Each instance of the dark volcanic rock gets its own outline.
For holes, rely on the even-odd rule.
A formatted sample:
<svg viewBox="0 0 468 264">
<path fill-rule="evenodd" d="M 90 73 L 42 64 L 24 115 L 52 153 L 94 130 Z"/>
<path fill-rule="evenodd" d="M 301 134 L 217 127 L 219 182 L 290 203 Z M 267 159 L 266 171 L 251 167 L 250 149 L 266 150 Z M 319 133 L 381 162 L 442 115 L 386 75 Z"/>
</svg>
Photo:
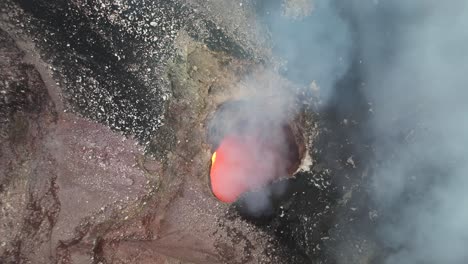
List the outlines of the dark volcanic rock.
<svg viewBox="0 0 468 264">
<path fill-rule="evenodd" d="M 149 139 L 154 130 L 161 125 L 161 117 L 164 111 L 164 102 L 159 99 L 168 97 L 167 82 L 160 77 L 164 72 L 166 62 L 173 52 L 172 44 L 177 32 L 187 18 L 188 10 L 176 2 L 147 2 L 143 1 L 133 2 L 120 1 L 111 4 L 98 1 L 25 1 L 17 1 L 32 17 L 31 32 L 47 59 L 54 64 L 56 75 L 61 77 L 68 106 L 75 112 L 104 124 L 116 130 L 131 134 L 144 141 Z"/>
<path fill-rule="evenodd" d="M 341 152 L 347 135 L 336 135 L 332 130 L 338 128 L 320 123 L 317 128 L 313 109 L 298 110 L 297 94 L 303 93 L 302 104 L 310 103 L 304 92 L 271 70 L 269 45 L 256 22 L 253 1 L 176 1 L 36 0 L 6 0 L 0 2 L 0 200 L 0 262 L 11 263 L 206 263 L 307 263 L 321 258 L 325 242 L 342 235 L 334 224 L 337 207 L 347 208 L 348 196 L 356 182 L 343 182 L 355 165 L 348 166 L 349 151 Z M 298 122 L 308 136 L 304 138 L 310 160 L 289 183 L 292 191 L 281 201 L 270 222 L 256 225 L 244 220 L 228 205 L 220 203 L 212 195 L 207 181 L 211 152 L 206 136 L 206 121 L 217 106 L 228 100 L 262 96 L 281 99 L 284 107 L 306 112 Z M 316 131 L 327 131 L 317 138 Z M 343 190 L 345 198 L 337 200 Z M 338 169 L 330 173 L 329 166 Z M 331 226 L 336 235 L 329 233 Z"/>
<path fill-rule="evenodd" d="M 52 227 L 55 223 L 61 205 L 58 200 L 55 181 L 57 177 L 54 166 L 41 140 L 46 132 L 46 127 L 54 122 L 57 117 L 52 103 L 40 75 L 32 65 L 23 62 L 24 53 L 19 49 L 5 31 L 0 30 L 1 85 L 0 112 L 1 123 L 0 128 L 1 133 L 0 156 L 0 195 L 1 199 L 0 228 L 1 238 L 0 259 L 4 259 L 8 263 L 17 263 L 23 260 L 25 255 L 29 257 L 40 257 L 34 254 L 48 248 L 44 243 L 50 237 Z M 41 259 L 45 261 L 48 257 L 43 255 Z"/>
<path fill-rule="evenodd" d="M 242 58 L 259 56 L 254 42 L 247 44 L 247 40 L 259 36 L 250 36 L 231 34 L 237 24 L 221 24 L 221 19 L 213 15 L 213 11 L 190 1 L 107 1 L 99 0 L 80 1 L 17 0 L 26 13 L 21 12 L 11 19 L 28 19 L 24 30 L 34 38 L 35 43 L 48 62 L 52 63 L 55 76 L 59 78 L 68 109 L 102 123 L 127 135 L 132 135 L 146 143 L 164 123 L 164 114 L 167 101 L 171 96 L 169 81 L 165 76 L 167 63 L 175 53 L 174 42 L 180 31 L 186 31 L 198 40 L 205 43 L 212 49 L 228 52 Z M 6 10 L 14 10 L 18 8 L 7 0 L 3 5 Z M 220 4 L 212 8 L 225 11 Z M 235 22 L 247 23 L 239 17 Z M 246 25 L 242 25 L 243 29 L 251 28 Z M 223 18 L 236 17 L 232 14 Z"/>
<path fill-rule="evenodd" d="M 201 45 L 181 41 L 179 49 L 187 48 L 191 50 L 170 68 L 172 100 L 168 100 L 167 129 L 173 141 L 164 136 L 153 137 L 156 148 L 167 141 L 169 148 L 156 154 L 163 164 L 154 161 L 143 153 L 143 149 L 136 141 L 123 137 L 103 124 L 135 136 L 144 141 L 157 127 L 146 123 L 144 128 L 138 123 L 148 116 L 162 123 L 160 107 L 165 104 L 164 86 L 151 87 L 158 95 L 145 94 L 147 86 L 123 89 L 121 85 L 154 73 L 144 66 L 152 47 L 143 47 L 140 55 L 138 46 L 124 50 L 142 61 L 133 69 L 128 61 L 115 62 L 112 54 L 101 47 L 111 48 L 98 29 L 82 24 L 89 18 L 81 16 L 87 6 L 84 4 L 73 10 L 73 3 L 57 2 L 53 4 L 39 1 L 34 3 L 22 2 L 23 7 L 36 16 L 32 18 L 10 2 L 2 3 L 2 10 L 8 10 L 7 17 L 0 25 L 10 32 L 1 31 L 5 73 L 2 77 L 6 82 L 2 111 L 2 140 L 0 161 L 6 171 L 2 176 L 2 223 L 1 260 L 10 263 L 33 261 L 37 263 L 84 263 L 120 261 L 124 263 L 164 262 L 173 259 L 201 263 L 270 263 L 270 256 L 264 252 L 275 247 L 267 234 L 239 219 L 223 219 L 228 206 L 219 204 L 207 190 L 203 180 L 206 173 L 206 160 L 210 156 L 204 144 L 204 128 L 200 125 L 213 103 L 207 103 L 208 84 L 222 89 L 239 81 L 242 64 L 225 55 L 216 55 Z M 134 118 L 140 121 L 130 122 L 128 131 L 123 131 L 105 118 Z M 110 92 L 123 93 L 121 100 L 100 112 L 105 98 Z M 11 24 L 19 16 L 25 16 L 32 23 L 22 29 Z M 106 27 L 107 33 L 128 36 L 127 32 L 117 33 Z M 39 50 L 50 64 L 46 64 L 37 56 Z M 84 115 L 104 124 L 80 117 L 73 113 Z M 35 47 L 27 39 L 29 34 L 34 40 Z M 136 102 L 143 104 L 146 108 L 139 108 L 135 107 Z M 159 71 L 155 78 L 159 80 L 164 77 Z M 56 81 L 52 79 L 49 69 L 53 70 Z M 192 70 L 197 64 L 201 73 Z M 139 28 L 133 24 L 127 30 Z M 165 70 L 163 62 L 157 66 Z M 98 28 L 99 21 L 91 24 Z M 136 111 L 134 117 L 128 110 Z"/>
<path fill-rule="evenodd" d="M 13 263 L 33 261 L 37 263 L 49 263 L 57 260 L 57 253 L 63 258 L 69 257 L 68 247 L 80 240 L 96 224 L 118 218 L 127 207 L 150 190 L 146 187 L 148 179 L 145 171 L 137 165 L 137 157 L 143 155 L 143 149 L 137 146 L 135 142 L 114 133 L 108 128 L 73 115 L 58 113 L 49 95 L 49 91 L 35 67 L 23 61 L 24 54 L 4 31 L 0 31 L 0 56 L 9 64 L 2 64 L 2 139 L 0 161 L 2 173 L 0 175 L 2 209 L 1 214 L 1 259 L 8 263 Z"/>
</svg>

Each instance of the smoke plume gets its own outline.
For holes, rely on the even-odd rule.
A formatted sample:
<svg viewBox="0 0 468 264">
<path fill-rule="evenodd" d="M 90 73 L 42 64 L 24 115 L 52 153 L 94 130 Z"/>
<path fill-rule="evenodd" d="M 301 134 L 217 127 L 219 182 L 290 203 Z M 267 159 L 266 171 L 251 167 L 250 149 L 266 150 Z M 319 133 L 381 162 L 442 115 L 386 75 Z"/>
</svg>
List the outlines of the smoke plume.
<svg viewBox="0 0 468 264">
<path fill-rule="evenodd" d="M 343 76 L 348 69 L 350 63 L 351 35 L 349 26 L 336 11 L 332 1 L 322 0 L 317 1 L 309 0 L 300 0 L 274 1 L 263 0 L 259 7 L 259 15 L 269 28 L 271 35 L 275 54 L 285 61 L 284 75 L 294 82 L 304 85 L 309 85 L 313 82 L 319 83 L 320 91 L 320 96 L 325 103 L 331 95 L 334 82 Z"/>
<path fill-rule="evenodd" d="M 466 71 L 468 67 L 468 2 L 460 0 L 446 2 L 445 1 L 383 1 L 372 4 L 367 1 L 354 1 L 351 7 L 359 36 L 359 53 L 362 57 L 364 77 L 366 84 L 363 91 L 372 105 L 373 114 L 368 126 L 375 139 L 376 159 L 377 168 L 372 177 L 372 197 L 382 212 L 382 221 L 377 231 L 385 246 L 392 251 L 385 259 L 385 263 L 467 263 L 468 254 L 465 248 L 468 242 L 468 210 L 464 205 L 468 200 L 468 194 L 465 190 L 468 182 L 467 150 L 468 142 L 468 90 L 464 87 L 468 82 Z"/>
<path fill-rule="evenodd" d="M 367 134 L 360 136 L 373 138 L 373 153 L 369 164 L 374 168 L 370 184 L 371 202 L 378 208 L 380 219 L 376 231 L 379 241 L 385 249 L 383 262 L 391 264 L 412 263 L 468 263 L 468 210 L 466 206 L 468 199 L 468 101 L 468 43 L 468 2 L 463 0 L 442 1 L 428 0 L 405 1 L 353 0 L 326 1 L 318 0 L 313 2 L 311 13 L 305 18 L 295 16 L 292 20 L 274 14 L 274 9 L 264 8 L 265 21 L 270 25 L 277 52 L 288 60 L 286 75 L 292 79 L 304 82 L 315 80 L 323 91 L 326 99 L 334 94 L 333 86 L 352 65 L 358 65 L 362 81 L 360 90 L 369 104 L 370 118 L 364 121 Z"/>
</svg>

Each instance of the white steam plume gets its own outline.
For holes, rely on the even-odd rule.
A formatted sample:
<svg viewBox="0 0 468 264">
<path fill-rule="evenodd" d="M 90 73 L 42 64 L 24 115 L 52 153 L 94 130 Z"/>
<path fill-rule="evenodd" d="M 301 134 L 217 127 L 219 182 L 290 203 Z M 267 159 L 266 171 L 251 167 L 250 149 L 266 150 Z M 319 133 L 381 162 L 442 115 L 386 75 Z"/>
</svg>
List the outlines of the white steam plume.
<svg viewBox="0 0 468 264">
<path fill-rule="evenodd" d="M 376 168 L 371 176 L 371 198 L 380 211 L 380 221 L 376 229 L 380 241 L 386 250 L 382 261 L 389 264 L 422 263 L 468 263 L 468 27 L 468 0 L 439 1 L 429 0 L 348 0 L 326 1 L 317 0 L 309 17 L 292 22 L 286 22 L 273 17 L 267 21 L 272 28 L 277 51 L 288 59 L 288 77 L 305 82 L 317 80 L 319 86 L 325 90 L 325 99 L 333 94 L 333 85 L 345 72 L 351 64 L 352 59 L 359 62 L 363 85 L 361 89 L 367 101 L 372 103 L 372 113 L 366 130 L 374 139 L 375 157 L 371 159 L 371 165 Z"/>
<path fill-rule="evenodd" d="M 468 208 L 466 204 L 468 200 L 468 147 L 468 73 L 468 2 L 463 0 L 443 1 L 412 1 L 380 1 L 369 8 L 369 1 L 354 1 L 352 8 L 360 37 L 359 47 L 363 62 L 364 77 L 367 83 L 363 92 L 373 104 L 374 114 L 368 126 L 376 139 L 377 160 L 381 161 L 372 178 L 372 197 L 381 210 L 383 219 L 377 230 L 380 238 L 391 253 L 385 258 L 385 263 L 393 264 L 412 263 L 468 263 Z"/>
</svg>

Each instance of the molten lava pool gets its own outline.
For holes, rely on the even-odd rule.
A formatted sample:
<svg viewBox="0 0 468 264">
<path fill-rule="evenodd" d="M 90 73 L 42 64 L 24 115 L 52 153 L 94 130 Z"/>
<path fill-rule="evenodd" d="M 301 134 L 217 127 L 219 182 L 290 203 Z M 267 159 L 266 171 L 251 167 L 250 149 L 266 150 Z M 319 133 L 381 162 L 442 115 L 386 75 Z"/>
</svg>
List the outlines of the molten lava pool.
<svg viewBox="0 0 468 264">
<path fill-rule="evenodd" d="M 228 136 L 223 139 L 218 148 L 213 154 L 212 159 L 212 163 L 210 172 L 211 188 L 215 196 L 221 201 L 228 203 L 234 202 L 244 193 L 259 188 L 268 184 L 275 180 L 288 175 L 288 168 L 290 164 L 285 156 L 284 146 L 278 142 L 268 142 L 256 136 Z"/>
</svg>

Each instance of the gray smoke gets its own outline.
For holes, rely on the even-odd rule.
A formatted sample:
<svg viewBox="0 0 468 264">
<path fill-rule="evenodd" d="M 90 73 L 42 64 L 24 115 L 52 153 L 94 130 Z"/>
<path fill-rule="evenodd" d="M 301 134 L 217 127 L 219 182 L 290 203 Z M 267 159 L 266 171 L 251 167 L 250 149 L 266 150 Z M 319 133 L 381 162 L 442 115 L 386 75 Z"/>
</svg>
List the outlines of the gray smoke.
<svg viewBox="0 0 468 264">
<path fill-rule="evenodd" d="M 371 201 L 379 210 L 380 219 L 376 232 L 386 251 L 383 262 L 391 264 L 414 263 L 468 263 L 468 86 L 468 0 L 441 1 L 429 0 L 393 0 L 389 1 L 369 0 L 353 0 L 325 1 L 317 0 L 311 13 L 307 18 L 285 21 L 271 15 L 270 23 L 276 44 L 276 50 L 288 59 L 287 76 L 293 79 L 305 82 L 315 80 L 325 93 L 325 99 L 333 93 L 333 86 L 351 66 L 357 63 L 361 74 L 363 95 L 370 104 L 370 117 L 366 130 L 374 140 L 375 153 L 370 162 L 374 168 L 371 178 Z"/>
<path fill-rule="evenodd" d="M 378 229 L 379 237 L 392 252 L 385 259 L 385 263 L 468 263 L 468 209 L 466 205 L 468 198 L 468 168 L 467 164 L 468 148 L 468 91 L 466 87 L 468 80 L 468 2 L 463 0 L 449 1 L 393 1 L 370 4 L 369 1 L 354 1 L 352 8 L 360 37 L 359 50 L 362 57 L 364 74 L 366 82 L 364 93 L 372 104 L 373 114 L 368 126 L 375 139 L 377 168 L 372 179 L 372 196 L 382 212 L 382 222 Z"/>
<path fill-rule="evenodd" d="M 295 111 L 293 103 L 294 97 L 289 83 L 270 70 L 265 71 L 258 71 L 250 76 L 246 76 L 239 85 L 239 100 L 233 100 L 223 103 L 217 110 L 208 123 L 208 138 L 214 150 L 219 148 L 222 143 L 241 147 L 241 151 L 234 148 L 224 148 L 224 158 L 229 157 L 230 162 L 236 162 L 240 168 L 223 172 L 223 177 L 239 180 L 213 186 L 226 196 L 231 197 L 231 191 L 239 187 L 250 192 L 240 196 L 237 202 L 238 208 L 245 215 L 253 218 L 270 217 L 274 211 L 272 201 L 285 191 L 284 183 L 276 182 L 289 176 L 289 170 L 292 165 L 288 159 L 292 150 L 289 144 L 289 130 L 285 130 L 289 120 Z M 244 152 L 247 148 L 249 152 Z"/>
<path fill-rule="evenodd" d="M 255 175 L 238 175 L 232 178 L 240 178 L 247 177 L 245 181 L 255 192 L 245 194 L 240 201 L 240 207 L 250 215 L 254 217 L 271 215 L 274 210 L 272 202 L 286 191 L 286 183 L 277 181 L 289 176 L 289 165 L 286 159 L 291 151 L 284 128 L 297 112 L 295 102 L 297 90 L 296 82 L 309 86 L 314 80 L 320 88 L 320 95 L 325 103 L 331 93 L 334 81 L 342 76 L 347 70 L 350 58 L 350 31 L 347 24 L 343 21 L 333 9 L 331 2 L 325 0 L 317 2 L 307 0 L 291 1 L 282 6 L 282 1 L 274 1 L 264 0 L 262 9 L 258 13 L 263 21 L 270 29 L 275 52 L 280 58 L 286 60 L 286 66 L 282 68 L 285 74 L 294 84 L 277 76 L 276 72 L 269 69 L 256 71 L 242 80 L 239 86 L 238 97 L 245 100 L 224 113 L 222 108 L 218 109 L 217 114 L 209 125 L 209 137 L 215 149 L 225 136 L 233 135 L 240 136 L 244 141 L 248 141 L 246 135 L 256 135 L 257 147 L 251 149 L 252 160 L 261 165 L 263 169 Z M 334 28 L 335 32 L 329 30 L 322 22 Z M 268 186 L 262 186 L 271 182 L 275 183 Z"/>
<path fill-rule="evenodd" d="M 315 81 L 320 89 L 319 94 L 323 102 L 327 101 L 332 94 L 334 82 L 343 76 L 348 69 L 351 55 L 351 35 L 349 26 L 339 15 L 336 11 L 332 1 L 326 0 L 292 0 L 280 1 L 276 0 L 270 1 L 266 0 L 260 15 L 269 27 L 274 45 L 274 52 L 285 61 L 284 73 L 292 81 L 305 85 L 309 85 Z"/>
</svg>

